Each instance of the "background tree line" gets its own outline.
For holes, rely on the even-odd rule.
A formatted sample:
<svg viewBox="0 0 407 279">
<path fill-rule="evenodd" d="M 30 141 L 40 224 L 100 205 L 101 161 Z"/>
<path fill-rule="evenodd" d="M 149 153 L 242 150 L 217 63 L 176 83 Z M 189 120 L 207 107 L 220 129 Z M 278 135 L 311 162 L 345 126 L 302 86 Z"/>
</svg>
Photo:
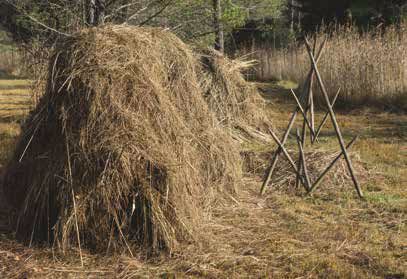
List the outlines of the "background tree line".
<svg viewBox="0 0 407 279">
<path fill-rule="evenodd" d="M 242 44 L 246 44 L 254 41 L 272 43 L 276 46 L 284 45 L 290 40 L 306 32 L 311 32 L 317 29 L 322 24 L 328 25 L 332 23 L 345 24 L 353 23 L 363 28 L 370 26 L 384 26 L 402 21 L 407 14 L 407 0 L 339 0 L 335 1 L 317 0 L 80 0 L 76 1 L 62 0 L 0 0 L 0 27 L 8 33 L 15 42 L 22 44 L 29 44 L 34 41 L 46 46 L 52 46 L 59 37 L 71 34 L 80 28 L 89 27 L 105 23 L 120 24 L 124 23 L 141 26 L 158 26 L 169 29 L 187 41 L 203 45 L 215 44 L 218 49 L 223 49 L 224 44 L 229 49 L 237 48 Z"/>
</svg>

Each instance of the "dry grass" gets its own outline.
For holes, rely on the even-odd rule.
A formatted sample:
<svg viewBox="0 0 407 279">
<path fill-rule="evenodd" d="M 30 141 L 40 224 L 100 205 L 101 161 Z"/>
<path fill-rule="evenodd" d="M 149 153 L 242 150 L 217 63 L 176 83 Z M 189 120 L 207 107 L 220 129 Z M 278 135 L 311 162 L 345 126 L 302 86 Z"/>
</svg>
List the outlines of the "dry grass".
<svg viewBox="0 0 407 279">
<path fill-rule="evenodd" d="M 21 70 L 20 66 L 21 62 L 19 53 L 12 47 L 6 46 L 0 44 L 0 78 L 5 78 L 19 75 L 21 71 L 19 70 Z"/>
<path fill-rule="evenodd" d="M 405 278 L 407 274 L 407 230 L 406 226 L 407 200 L 405 189 L 407 173 L 407 116 L 366 110 L 360 110 L 345 114 L 338 113 L 338 118 L 348 141 L 353 134 L 361 134 L 352 151 L 360 157 L 362 166 L 368 170 L 369 178 L 363 178 L 362 186 L 366 196 L 366 201 L 358 200 L 351 184 L 337 185 L 323 184 L 313 197 L 305 197 L 286 190 L 269 191 L 264 198 L 258 197 L 260 177 L 251 175 L 247 177 L 235 202 L 214 205 L 212 218 L 205 223 L 205 232 L 209 240 L 199 245 L 186 245 L 181 253 L 146 260 L 140 252 L 133 258 L 122 256 L 109 257 L 83 252 L 85 267 L 81 269 L 76 250 L 61 254 L 55 251 L 38 247 L 28 248 L 3 235 L 0 241 L 0 275 L 10 278 L 25 275 L 29 278 L 110 278 L 114 274 L 121 278 L 159 277 L 228 278 L 234 277 L 289 278 L 307 277 L 312 278 Z M 284 99 L 274 98 L 270 107 L 274 125 L 282 129 L 286 124 L 293 106 Z M 330 150 L 337 145 L 335 139 L 326 129 L 321 140 L 321 149 Z M 4 120 L 1 128 L 6 130 L 15 125 Z M 267 151 L 267 148 L 255 145 L 247 148 Z M 321 118 L 323 113 L 317 112 L 317 119 Z"/>
<path fill-rule="evenodd" d="M 354 28 L 339 27 L 336 31 L 332 33 L 328 40 L 325 51 L 319 64 L 319 68 L 329 92 L 332 97 L 340 87 L 342 91 L 339 101 L 349 106 L 356 106 L 366 104 L 374 104 L 392 109 L 407 110 L 407 27 L 405 26 L 399 30 L 395 28 L 390 28 L 383 34 L 371 32 L 361 34 Z M 270 80 L 274 79 L 285 80 L 290 80 L 302 83 L 310 67 L 309 58 L 304 46 L 292 47 L 286 49 L 276 50 L 261 48 L 256 51 L 253 58 L 259 61 L 256 74 L 257 78 L 261 80 Z M 318 36 L 320 43 L 325 35 L 321 32 Z"/>
<path fill-rule="evenodd" d="M 180 242 L 201 240 L 202 221 L 211 216 L 211 206 L 233 196 L 241 177 L 241 164 L 237 142 L 233 139 L 243 134 L 239 129 L 244 129 L 245 134 L 259 134 L 256 127 L 268 124 L 262 113 L 260 105 L 265 103 L 254 87 L 246 83 L 240 71 L 244 63 L 229 60 L 214 52 L 207 53 L 204 59 L 170 32 L 156 28 L 138 28 L 126 26 L 106 26 L 99 29 L 86 29 L 60 43 L 50 61 L 46 89 L 40 101 L 26 121 L 12 158 L 5 168 L 3 183 L 5 196 L 15 212 L 16 236 L 23 241 L 50 244 L 63 250 L 77 246 L 104 253 L 116 252 L 132 254 L 136 249 L 144 248 L 148 255 L 164 250 L 173 253 L 179 250 Z"/>
<path fill-rule="evenodd" d="M 140 278 L 149 277 L 178 278 L 271 278 L 405 278 L 407 274 L 407 197 L 405 189 L 407 173 L 407 116 L 365 109 L 343 113 L 338 112 L 338 118 L 347 141 L 355 134 L 360 134 L 360 139 L 353 148 L 354 159 L 368 172 L 368 177 L 361 177 L 367 201 L 359 201 L 351 184 L 336 185 L 326 181 L 310 198 L 298 192 L 288 191 L 283 187 L 274 191 L 269 189 L 266 196 L 259 197 L 260 177 L 254 174 L 247 175 L 235 198 L 225 203 L 213 204 L 211 218 L 205 221 L 204 228 L 207 240 L 200 243 L 183 244 L 183 250 L 170 256 L 162 255 L 152 259 L 146 259 L 143 252 L 135 251 L 134 259 L 124 255 L 108 256 L 83 250 L 84 265 L 83 269 L 76 249 L 61 253 L 53 249 L 36 246 L 29 248 L 16 242 L 11 234 L 0 231 L 0 277 L 9 278 Z M 264 95 L 273 94 L 272 101 L 267 108 L 275 126 L 280 129 L 284 128 L 294 107 L 286 98 L 274 98 L 276 87 L 263 84 Z M 7 134 L 10 139 L 9 150 L 14 144 L 20 126 L 11 118 L 0 118 L 0 134 Z M 336 141 L 328 126 L 322 135 L 320 149 L 326 151 L 337 147 Z M 268 152 L 276 146 L 252 145 L 245 144 L 244 148 L 261 152 Z M 5 148 L 7 153 L 2 156 L 1 164 L 10 158 L 11 152 Z M 323 112 L 317 112 L 317 121 L 323 116 Z M 289 146 L 293 146 L 295 142 L 289 142 Z M 266 90 L 272 87 L 273 93 Z"/>
<path fill-rule="evenodd" d="M 9 158 L 13 151 L 16 139 L 16 136 L 20 134 L 20 126 L 18 122 L 26 116 L 31 106 L 30 93 L 27 82 L 24 89 L 1 89 L 6 87 L 9 88 L 16 84 L 14 80 L 0 80 L 0 152 L 0 166 L 4 166 Z M 19 86 L 24 84 L 22 83 L 18 83 Z"/>
<path fill-rule="evenodd" d="M 0 258 L 8 264 L 3 266 L 8 269 L 6 274 L 29 274 L 34 278 L 66 278 L 109 277 L 114 274 L 121 278 L 160 277 L 221 278 L 241 277 L 280 278 L 296 278 L 304 276 L 312 278 L 404 278 L 407 271 L 405 245 L 407 240 L 406 221 L 406 196 L 402 177 L 393 176 L 394 170 L 398 168 L 405 173 L 406 169 L 406 155 L 397 155 L 401 147 L 406 149 L 406 144 L 396 135 L 392 138 L 394 142 L 383 142 L 378 132 L 376 137 L 367 138 L 369 131 L 363 131 L 362 139 L 355 147 L 370 170 L 370 178 L 362 183 L 367 195 L 367 201 L 359 201 L 348 183 L 335 188 L 325 184 L 313 197 L 304 197 L 284 191 L 270 191 L 264 199 L 257 196 L 260 182 L 257 177 L 248 177 L 235 202 L 216 206 L 214 210 L 213 218 L 207 223 L 205 231 L 211 237 L 210 241 L 198 247 L 194 245 L 186 246 L 182 253 L 176 254 L 169 258 L 165 256 L 148 261 L 139 254 L 136 258 L 120 257 L 106 257 L 84 253 L 85 267 L 81 269 L 76 250 L 65 255 L 54 253 L 50 250 L 37 248 L 29 249 L 7 239 L 2 239 L 0 247 Z M 368 120 L 371 115 L 366 113 L 354 122 L 346 116 L 340 116 L 340 121 L 349 125 L 351 131 L 355 128 L 373 123 Z M 379 115 L 381 121 L 391 121 L 395 115 Z M 390 163 L 390 154 L 396 155 L 397 164 Z M 287 116 L 283 113 L 277 113 L 282 121 Z M 326 145 L 331 146 L 333 138 L 329 137 Z M 372 126 L 373 131 L 381 131 L 381 127 Z M 377 153 L 378 147 L 387 153 Z"/>
<path fill-rule="evenodd" d="M 270 125 L 270 119 L 267 118 L 264 99 L 258 93 L 258 89 L 252 84 L 247 82 L 240 73 L 253 66 L 253 61 L 233 60 L 228 59 L 219 53 L 213 50 L 207 50 L 201 55 L 202 69 L 199 75 L 205 98 L 209 106 L 215 113 L 222 126 L 243 131 L 247 131 L 250 135 L 251 128 L 253 127 L 259 130 L 266 130 Z"/>
<path fill-rule="evenodd" d="M 0 79 L 0 88 L 1 90 L 8 89 L 24 89 L 28 87 L 31 83 L 31 81 L 30 80 L 20 79 Z"/>
<path fill-rule="evenodd" d="M 148 254 L 165 249 L 172 253 L 178 251 L 180 242 L 199 240 L 202 220 L 209 214 L 212 202 L 220 202 L 234 193 L 240 177 L 240 164 L 237 146 L 228 133 L 222 129 L 206 102 L 196 72 L 199 67 L 198 61 L 191 49 L 170 32 L 159 29 L 118 26 L 108 26 L 100 29 L 87 29 L 61 43 L 50 62 L 46 92 L 25 123 L 13 157 L 6 167 L 3 181 L 5 196 L 16 212 L 16 233 L 18 238 L 27 242 L 46 242 L 63 250 L 79 246 L 103 253 L 120 252 L 131 253 L 142 246 Z"/>
</svg>

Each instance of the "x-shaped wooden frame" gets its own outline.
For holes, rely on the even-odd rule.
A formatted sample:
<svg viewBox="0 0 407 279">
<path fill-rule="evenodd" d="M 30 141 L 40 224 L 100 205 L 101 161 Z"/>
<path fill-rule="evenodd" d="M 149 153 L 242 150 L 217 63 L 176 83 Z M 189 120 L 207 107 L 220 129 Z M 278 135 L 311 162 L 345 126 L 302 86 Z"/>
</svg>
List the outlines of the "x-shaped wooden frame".
<svg viewBox="0 0 407 279">
<path fill-rule="evenodd" d="M 352 164 L 347 151 L 353 144 L 358 137 L 353 138 L 351 142 L 346 147 L 334 112 L 333 107 L 341 90 L 337 92 L 332 102 L 329 99 L 328 95 L 317 66 L 319 60 L 321 56 L 326 43 L 326 38 L 321 45 L 315 58 L 315 53 L 316 39 L 312 50 L 308 38 L 305 38 L 305 43 L 312 65 L 307 77 L 303 91 L 299 100 L 293 90 L 291 92 L 297 104 L 296 109 L 292 115 L 281 142 L 272 130 L 268 130 L 278 145 L 278 148 L 274 154 L 267 172 L 267 175 L 262 185 L 260 193 L 263 194 L 266 187 L 270 182 L 281 152 L 284 154 L 297 176 L 296 184 L 301 183 L 309 194 L 320 184 L 324 177 L 340 158 L 344 156 L 348 168 L 354 185 L 359 197 L 363 199 L 363 194 L 356 178 Z M 341 148 L 341 152 L 326 168 L 312 185 L 309 178 L 304 151 L 304 147 L 306 134 L 306 128 L 309 128 L 311 135 L 311 143 L 317 141 L 322 128 L 329 118 L 330 117 L 336 133 L 339 144 Z M 299 158 L 297 167 L 288 152 L 284 146 L 287 140 L 297 116 L 300 111 L 304 119 L 301 136 L 297 129 L 297 142 L 299 150 Z M 312 92 L 313 82 L 315 75 L 323 95 L 328 111 L 325 116 L 315 132 L 314 119 L 313 94 Z M 305 109 L 300 103 L 307 101 Z M 310 112 L 311 120 L 307 118 L 308 109 Z"/>
</svg>

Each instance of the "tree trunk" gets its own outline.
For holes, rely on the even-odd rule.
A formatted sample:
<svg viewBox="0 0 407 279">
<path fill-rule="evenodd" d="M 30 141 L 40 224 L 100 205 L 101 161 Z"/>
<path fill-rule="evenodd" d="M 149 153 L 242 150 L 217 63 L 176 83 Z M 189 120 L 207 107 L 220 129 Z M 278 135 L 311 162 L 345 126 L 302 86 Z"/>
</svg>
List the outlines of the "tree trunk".
<svg viewBox="0 0 407 279">
<path fill-rule="evenodd" d="M 100 24 L 104 24 L 105 12 L 105 0 L 96 0 L 96 4 L 97 20 L 98 25 Z"/>
<path fill-rule="evenodd" d="M 87 23 L 92 26 L 96 26 L 104 23 L 105 11 L 105 0 L 88 0 L 87 11 L 88 12 Z"/>
<path fill-rule="evenodd" d="M 224 36 L 223 25 L 221 21 L 222 14 L 221 5 L 221 0 L 213 0 L 213 7 L 214 23 L 214 27 L 216 36 L 215 45 L 215 49 L 223 53 L 224 51 Z"/>
<path fill-rule="evenodd" d="M 293 35 L 294 32 L 294 20 L 295 14 L 294 7 L 295 1 L 293 0 L 291 0 L 290 7 L 291 18 L 290 19 L 290 30 Z"/>
</svg>

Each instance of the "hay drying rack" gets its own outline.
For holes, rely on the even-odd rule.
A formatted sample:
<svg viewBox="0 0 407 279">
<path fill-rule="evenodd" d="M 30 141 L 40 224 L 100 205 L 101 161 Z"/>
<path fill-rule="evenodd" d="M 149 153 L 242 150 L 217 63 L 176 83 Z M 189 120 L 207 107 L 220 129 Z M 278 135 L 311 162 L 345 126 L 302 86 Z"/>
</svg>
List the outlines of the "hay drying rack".
<svg viewBox="0 0 407 279">
<path fill-rule="evenodd" d="M 281 140 L 276 135 L 272 130 L 268 130 L 276 143 L 278 147 L 273 156 L 264 181 L 262 185 L 260 193 L 263 194 L 271 180 L 281 152 L 289 163 L 296 176 L 296 188 L 300 183 L 309 194 L 317 187 L 325 176 L 339 160 L 343 155 L 353 183 L 359 197 L 363 198 L 362 192 L 349 156 L 347 150 L 353 145 L 357 138 L 355 136 L 346 146 L 333 108 L 340 91 L 338 91 L 331 102 L 317 65 L 322 55 L 327 39 L 323 41 L 316 53 L 317 38 L 314 39 L 313 49 L 309 41 L 306 37 L 304 39 L 307 52 L 311 62 L 311 68 L 308 73 L 302 94 L 298 98 L 293 90 L 291 90 L 292 95 L 296 102 L 297 106 L 290 119 L 286 130 Z M 311 182 L 307 171 L 307 167 L 304 149 L 308 130 L 310 134 L 311 147 L 318 141 L 321 130 L 328 120 L 330 118 L 336 134 L 341 150 L 340 154 L 334 158 L 332 162 L 326 167 L 315 181 Z M 284 146 L 287 141 L 296 119 L 299 112 L 303 118 L 302 129 L 297 131 L 296 136 L 299 152 L 299 157 L 296 164 Z M 313 87 L 316 78 L 326 106 L 328 110 L 317 129 L 315 125 L 314 108 L 314 96 Z"/>
</svg>

